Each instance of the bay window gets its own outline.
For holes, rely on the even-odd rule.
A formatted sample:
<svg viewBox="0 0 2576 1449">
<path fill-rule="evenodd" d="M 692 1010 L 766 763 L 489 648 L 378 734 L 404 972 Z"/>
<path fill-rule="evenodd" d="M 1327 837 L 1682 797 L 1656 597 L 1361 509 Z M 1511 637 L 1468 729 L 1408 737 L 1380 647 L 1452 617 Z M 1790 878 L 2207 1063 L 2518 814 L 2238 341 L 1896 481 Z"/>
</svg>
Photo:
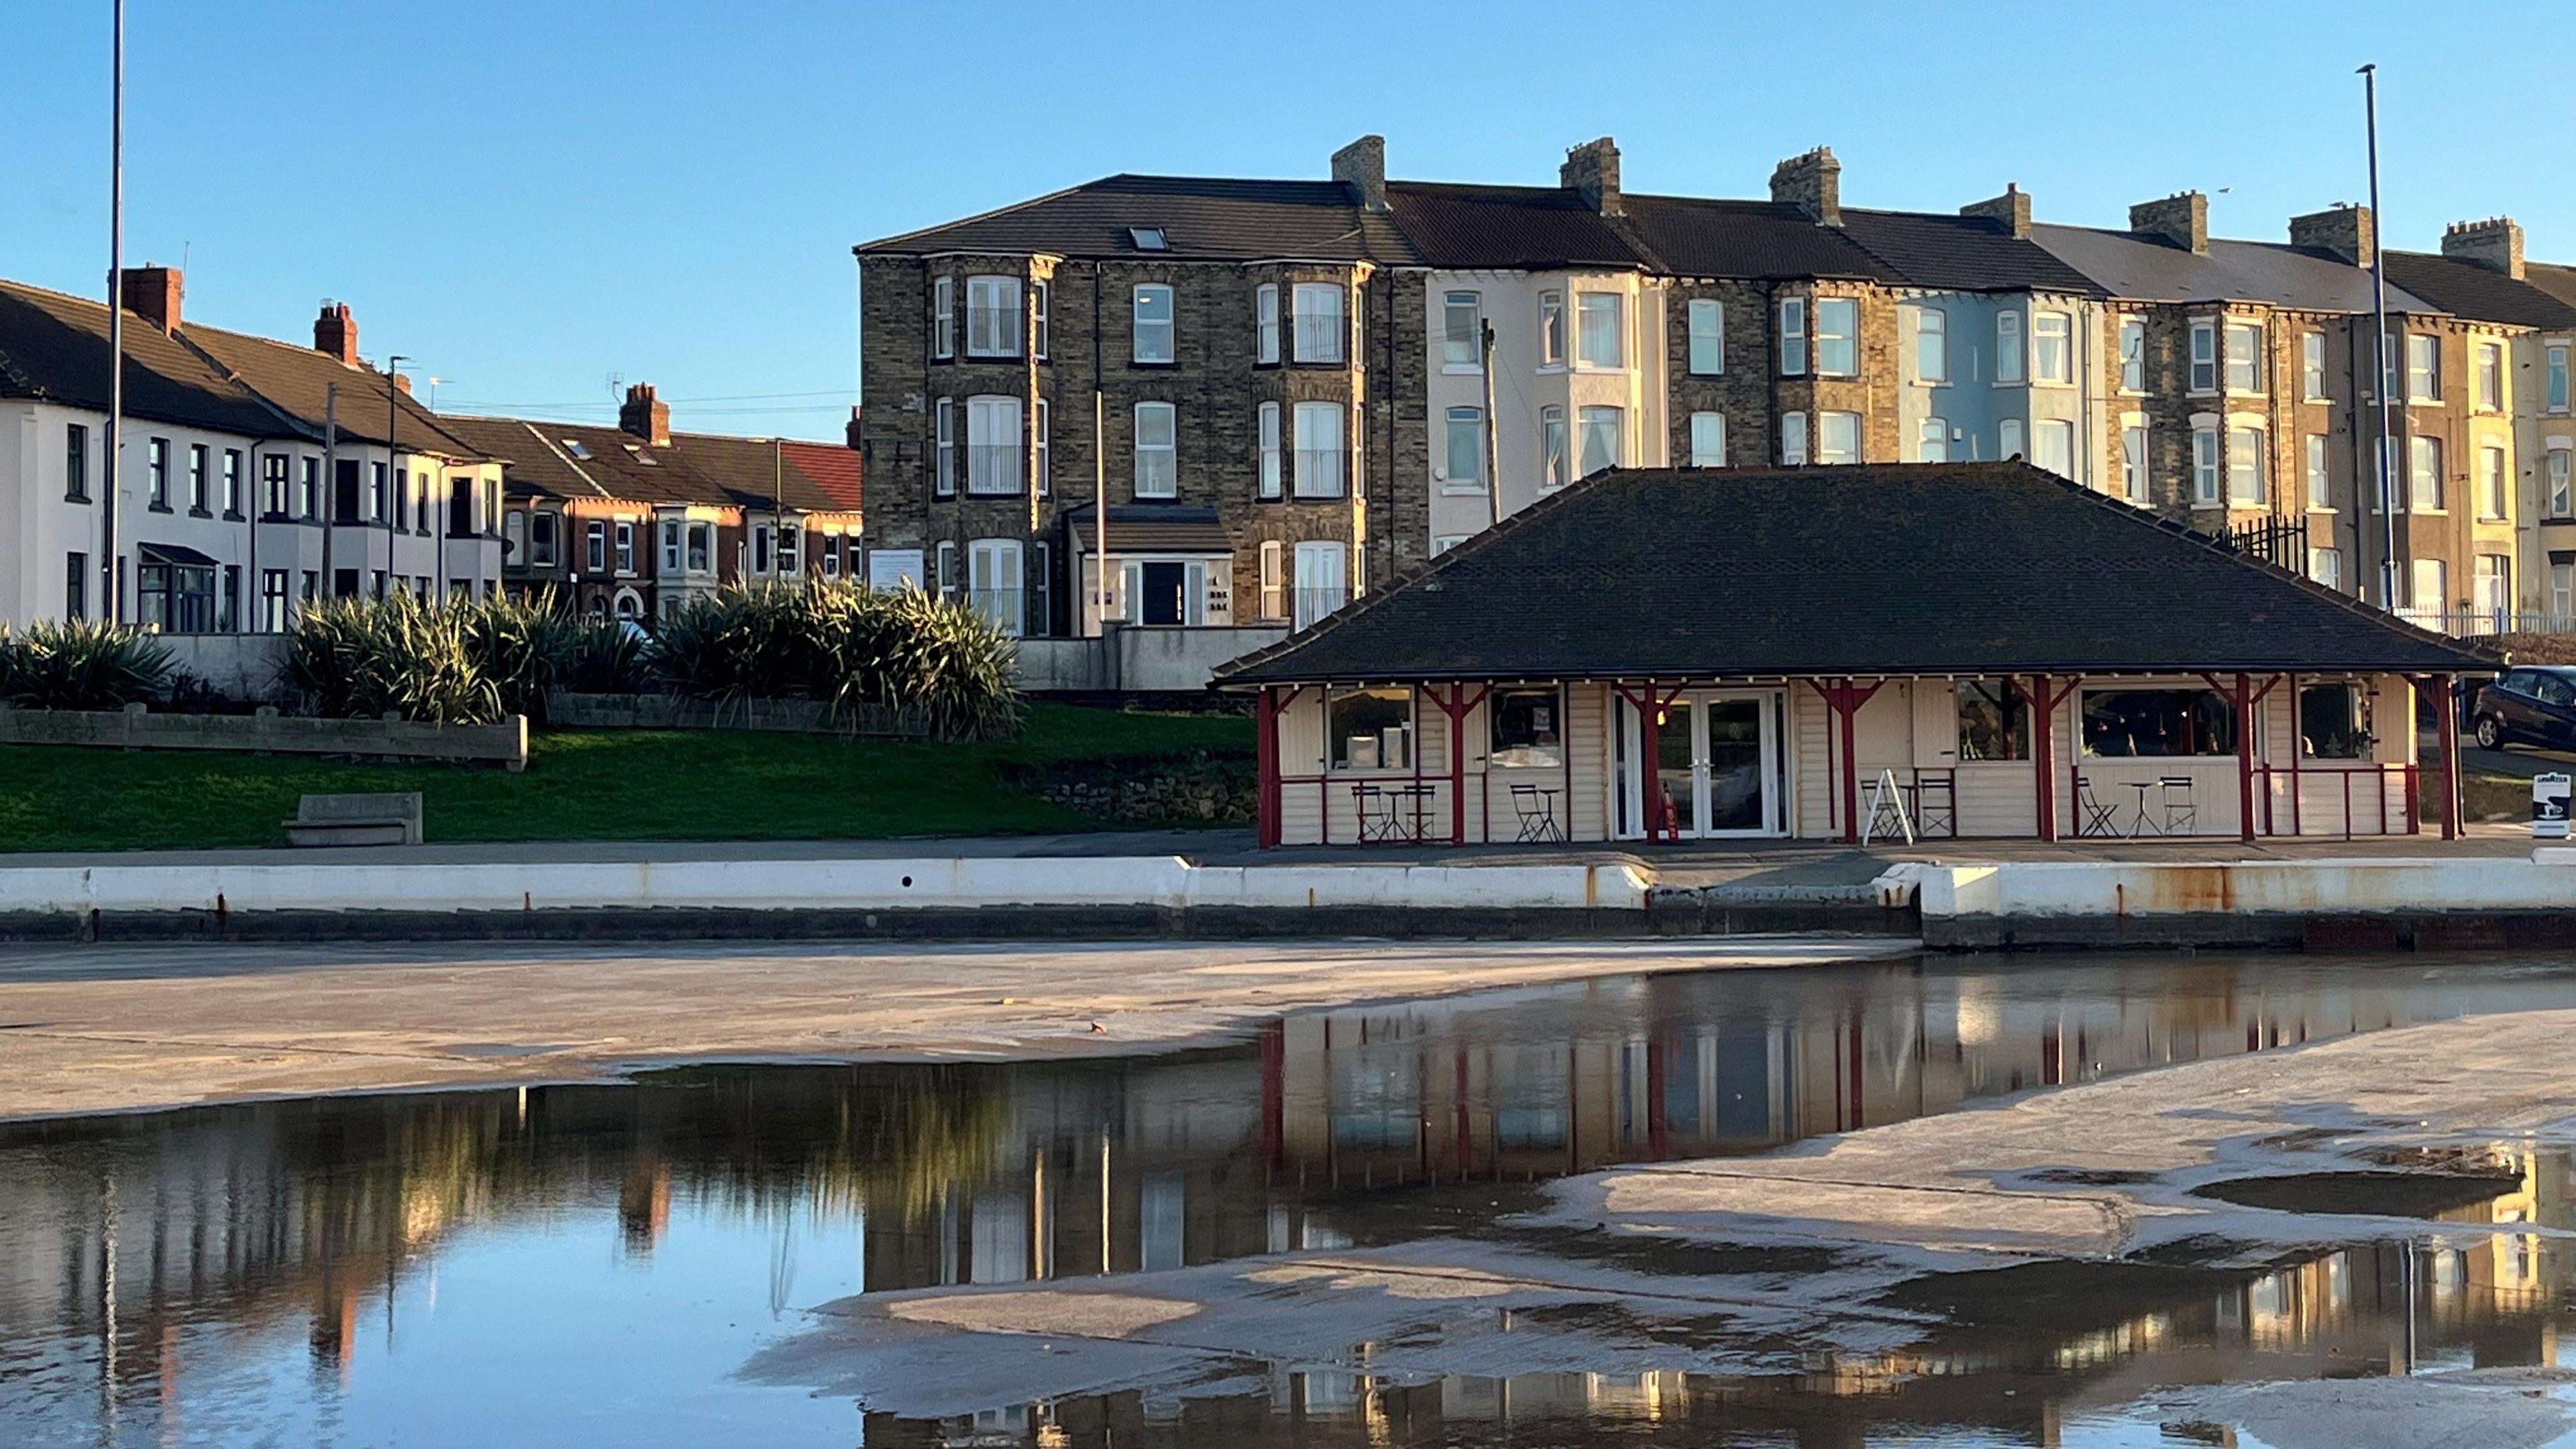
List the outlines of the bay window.
<svg viewBox="0 0 2576 1449">
<path fill-rule="evenodd" d="M 1805 375 L 1807 368 L 1806 301 L 1801 298 L 1785 298 L 1778 303 L 1776 330 L 1779 350 L 1778 371 L 1783 376 Z"/>
<path fill-rule="evenodd" d="M 2223 489 L 2220 433 L 2216 426 L 2196 423 L 2192 430 L 2193 502 L 2195 506 L 2216 506 L 2223 501 Z"/>
<path fill-rule="evenodd" d="M 2251 394 L 2263 392 L 2263 327 L 2256 323 L 2230 322 L 2225 329 L 2227 387 L 2230 392 Z"/>
<path fill-rule="evenodd" d="M 2189 390 L 2194 393 L 2216 392 L 2219 384 L 2219 369 L 2217 325 L 2213 318 L 2194 318 L 2189 324 Z"/>
<path fill-rule="evenodd" d="M 1623 441 L 1623 410 L 1614 406 L 1585 406 L 1578 410 L 1580 476 L 1587 476 L 1605 469 L 1621 466 L 1624 460 Z"/>
<path fill-rule="evenodd" d="M 1022 433 L 1020 399 L 1007 396 L 978 396 L 967 400 L 968 471 L 967 492 L 971 495 L 1006 495 L 1021 492 Z"/>
<path fill-rule="evenodd" d="M 1624 297 L 1614 293 L 1587 292 L 1577 294 L 1578 365 L 1589 368 L 1616 369 L 1624 366 Z"/>
<path fill-rule="evenodd" d="M 1279 499 L 1283 492 L 1283 477 L 1281 407 L 1278 402 L 1263 402 L 1257 408 L 1257 430 L 1259 457 L 1258 497 L 1265 499 Z"/>
<path fill-rule="evenodd" d="M 1816 461 L 1823 465 L 1847 465 L 1860 463 L 1860 415 L 1845 411 L 1822 411 L 1817 414 Z"/>
<path fill-rule="evenodd" d="M 1542 466 L 1540 485 L 1543 489 L 1559 488 L 1570 482 L 1567 428 L 1565 410 L 1562 405 L 1551 404 L 1541 407 L 1540 414 Z"/>
<path fill-rule="evenodd" d="M 1343 360 L 1346 329 L 1344 318 L 1344 287 L 1331 283 L 1301 283 L 1294 286 L 1292 295 L 1295 359 L 1300 362 L 1338 363 Z"/>
<path fill-rule="evenodd" d="M 1818 298 L 1815 304 L 1815 338 L 1816 370 L 1819 376 L 1848 377 L 1857 375 L 1857 300 L 1850 298 Z"/>
<path fill-rule="evenodd" d="M 2258 427 L 2236 427 L 2230 429 L 2228 441 L 2228 488 L 2231 505 L 2243 507 L 2259 507 L 2267 502 L 2266 473 L 2266 431 Z"/>
<path fill-rule="evenodd" d="M 2067 384 L 2073 382 L 2071 352 L 2071 316 L 2060 311 L 2041 311 L 2034 314 L 2032 321 L 2032 374 L 2035 381 L 2047 384 Z"/>
<path fill-rule="evenodd" d="M 967 279 L 967 321 L 966 350 L 968 357 L 1016 357 L 1020 351 L 1020 279 L 1006 276 L 972 276 Z"/>
<path fill-rule="evenodd" d="M 1279 289 L 1276 284 L 1264 284 L 1256 288 L 1255 299 L 1257 346 L 1257 363 L 1274 364 L 1280 361 L 1280 332 Z"/>
<path fill-rule="evenodd" d="M 2036 466 L 2065 478 L 2073 478 L 2073 423 L 2062 419 L 2041 419 L 2034 424 L 2032 461 Z"/>
<path fill-rule="evenodd" d="M 1562 367 L 1566 360 L 1566 327 L 1563 294 L 1556 290 L 1545 290 L 1538 294 L 1538 323 L 1541 367 Z"/>
<path fill-rule="evenodd" d="M 1293 416 L 1295 459 L 1294 489 L 1300 498 L 1336 498 L 1345 496 L 1343 431 L 1344 405 L 1332 402 L 1302 402 L 1295 405 Z"/>
</svg>

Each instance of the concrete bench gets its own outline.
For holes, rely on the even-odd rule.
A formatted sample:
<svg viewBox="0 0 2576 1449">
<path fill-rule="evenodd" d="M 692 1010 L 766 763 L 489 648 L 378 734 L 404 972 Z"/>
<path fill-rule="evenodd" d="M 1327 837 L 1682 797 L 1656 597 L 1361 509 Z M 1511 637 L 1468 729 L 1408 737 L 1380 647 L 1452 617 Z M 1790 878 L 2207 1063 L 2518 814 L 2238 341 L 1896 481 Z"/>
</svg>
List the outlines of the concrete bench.
<svg viewBox="0 0 2576 1449">
<path fill-rule="evenodd" d="M 423 839 L 423 799 L 419 792 L 303 794 L 300 798 L 297 818 L 283 823 L 292 846 L 325 846 L 419 844 Z"/>
</svg>

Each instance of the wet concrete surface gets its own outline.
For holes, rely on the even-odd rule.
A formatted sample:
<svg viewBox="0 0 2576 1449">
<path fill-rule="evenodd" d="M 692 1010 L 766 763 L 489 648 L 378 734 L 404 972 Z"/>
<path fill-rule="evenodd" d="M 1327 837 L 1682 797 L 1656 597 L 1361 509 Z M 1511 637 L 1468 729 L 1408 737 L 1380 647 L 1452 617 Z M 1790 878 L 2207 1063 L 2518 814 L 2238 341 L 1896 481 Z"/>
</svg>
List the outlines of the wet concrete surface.
<svg viewBox="0 0 2576 1449">
<path fill-rule="evenodd" d="M 2554 1363 L 2570 1320 L 2570 1178 L 2564 1158 L 2515 1158 L 2510 1176 L 2419 1164 L 2499 1190 L 2428 1207 L 2419 1232 L 2383 1238 L 2371 1224 L 2295 1250 L 2185 1240 L 2121 1258 L 1929 1272 L 1797 1314 L 1762 1307 L 1851 1272 L 1852 1255 L 1817 1242 L 1652 1241 L 1532 1219 L 1549 1179 L 1618 1164 L 1773 1154 L 1818 1137 L 1986 1107 L 2014 1094 L 2474 1014 L 2576 1007 L 2576 966 L 2494 958 L 2197 958 L 1893 962 L 1626 977 L 1282 1016 L 1239 1046 L 1148 1058 L 684 1069 L 622 1083 L 303 1099 L 0 1126 L 0 1412 L 26 1444 L 416 1444 L 711 1443 L 918 1445 L 2151 1444 L 2229 1408 L 2172 1398 L 2215 1385 Z M 1105 1285 L 1153 1321 L 1169 1274 L 1214 1265 L 1324 1265 L 1446 1241 L 1556 1266 L 1569 1283 L 1660 1282 L 1709 1306 L 1657 1307 L 1590 1289 L 1515 1312 L 1436 1296 L 1394 1300 L 1387 1337 L 1256 1356 L 1176 1356 L 1142 1332 L 1136 1353 L 1195 1367 L 1032 1396 L 1027 1371 L 1066 1347 L 1035 1338 L 950 1411 L 897 1413 L 874 1385 L 780 1362 L 832 1319 L 817 1307 Z M 1563 1362 L 1505 1373 L 1398 1371 L 1481 1311 L 1487 1343 L 1564 1345 Z M 926 1345 L 909 1382 L 959 1371 Z"/>
</svg>

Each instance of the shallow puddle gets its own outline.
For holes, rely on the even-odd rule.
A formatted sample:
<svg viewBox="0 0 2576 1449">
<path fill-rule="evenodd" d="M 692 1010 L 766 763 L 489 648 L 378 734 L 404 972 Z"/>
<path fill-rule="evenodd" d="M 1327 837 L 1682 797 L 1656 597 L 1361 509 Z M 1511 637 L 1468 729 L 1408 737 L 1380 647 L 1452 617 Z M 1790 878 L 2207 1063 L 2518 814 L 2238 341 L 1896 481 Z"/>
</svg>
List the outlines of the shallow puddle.
<svg viewBox="0 0 2576 1449">
<path fill-rule="evenodd" d="M 2070 1081 L 2471 1013 L 2576 1006 L 2576 968 L 2475 958 L 2350 962 L 2206 957 L 1916 962 L 1642 977 L 1291 1016 L 1227 1050 L 1095 1062 L 679 1070 L 621 1085 L 325 1098 L 0 1128 L 0 1438 L 39 1444 L 710 1443 L 877 1445 L 2180 1443 L 2138 1399 L 2165 1386 L 2556 1362 L 2566 1308 L 2568 1175 L 2560 1159 L 2503 1162 L 2496 1193 L 2439 1203 L 2412 1245 L 2363 1243 L 2253 1267 L 2171 1261 L 1917 1280 L 1901 1344 L 1860 1354 L 1782 1340 L 1741 1343 L 1775 1367 L 1759 1374 L 1593 1371 L 1405 1382 L 1369 1373 L 1363 1344 L 1324 1364 L 1243 1362 L 1215 1380 L 1026 1402 L 997 1382 L 978 1413 L 897 1421 L 853 1400 L 741 1377 L 753 1354 L 812 1327 L 810 1308 L 854 1293 L 1116 1274 L 1453 1233 L 1489 1233 L 1546 1178 L 1622 1162 L 1749 1153 Z M 1720 1273 L 1731 1249 L 1699 1248 L 1708 1261 L 1622 1266 Z M 2444 1236 L 2445 1223 L 2531 1223 L 2533 1231 Z M 1759 1271 L 1829 1271 L 1772 1249 Z"/>
</svg>

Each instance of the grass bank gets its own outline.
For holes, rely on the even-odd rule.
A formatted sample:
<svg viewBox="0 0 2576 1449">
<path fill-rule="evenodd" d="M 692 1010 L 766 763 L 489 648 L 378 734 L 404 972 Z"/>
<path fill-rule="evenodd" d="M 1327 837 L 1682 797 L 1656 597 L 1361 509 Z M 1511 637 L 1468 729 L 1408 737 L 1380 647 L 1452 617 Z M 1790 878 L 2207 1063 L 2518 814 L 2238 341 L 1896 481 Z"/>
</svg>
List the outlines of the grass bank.
<svg viewBox="0 0 2576 1449">
<path fill-rule="evenodd" d="M 812 839 L 1045 832 L 1102 828 L 1103 821 L 1014 788 L 1005 779 L 1009 766 L 1208 751 L 1250 752 L 1255 730 L 1246 718 L 1141 713 L 1037 703 L 1020 738 L 1004 743 L 898 743 L 783 734 L 613 730 L 538 732 L 523 774 L 494 769 L 212 753 L 18 747 L 0 749 L 0 851 L 278 846 L 302 792 L 419 790 L 431 841 Z"/>
</svg>

